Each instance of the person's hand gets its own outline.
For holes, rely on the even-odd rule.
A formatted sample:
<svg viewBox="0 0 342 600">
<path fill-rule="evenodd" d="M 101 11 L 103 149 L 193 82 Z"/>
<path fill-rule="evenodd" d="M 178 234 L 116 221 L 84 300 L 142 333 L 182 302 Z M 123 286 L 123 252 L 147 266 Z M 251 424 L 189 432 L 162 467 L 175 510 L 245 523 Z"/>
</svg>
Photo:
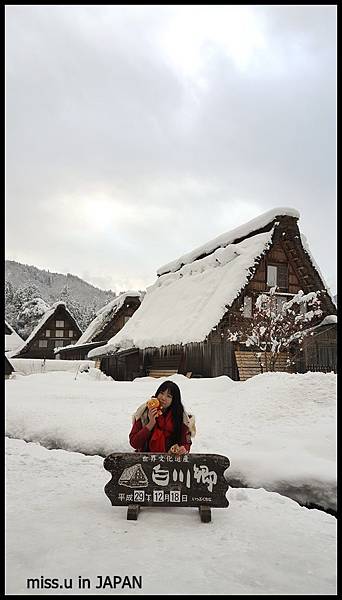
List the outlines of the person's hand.
<svg viewBox="0 0 342 600">
<path fill-rule="evenodd" d="M 147 426 L 150 430 L 155 426 L 156 422 L 156 417 L 158 416 L 158 412 L 159 412 L 157 407 L 153 407 L 155 408 L 149 408 L 148 411 L 148 415 L 149 421 L 147 424 Z"/>
<path fill-rule="evenodd" d="M 187 451 L 185 447 L 183 446 L 179 446 L 177 443 L 170 448 L 169 452 L 176 455 L 182 455 L 187 453 Z"/>
</svg>

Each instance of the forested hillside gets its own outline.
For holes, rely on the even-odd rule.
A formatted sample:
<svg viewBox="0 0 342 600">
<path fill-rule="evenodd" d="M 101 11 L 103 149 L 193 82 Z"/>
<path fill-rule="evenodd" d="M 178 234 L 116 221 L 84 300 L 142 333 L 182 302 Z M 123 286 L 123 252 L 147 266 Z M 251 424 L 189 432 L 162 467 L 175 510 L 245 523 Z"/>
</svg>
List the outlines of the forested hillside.
<svg viewBox="0 0 342 600">
<path fill-rule="evenodd" d="M 5 260 L 5 318 L 25 340 L 40 319 L 47 307 L 60 300 L 65 302 L 67 307 L 75 317 L 82 331 L 83 331 L 95 316 L 96 312 L 117 295 L 111 290 L 102 290 L 71 274 L 65 275 L 39 269 L 34 266 L 19 263 L 15 261 Z"/>
</svg>

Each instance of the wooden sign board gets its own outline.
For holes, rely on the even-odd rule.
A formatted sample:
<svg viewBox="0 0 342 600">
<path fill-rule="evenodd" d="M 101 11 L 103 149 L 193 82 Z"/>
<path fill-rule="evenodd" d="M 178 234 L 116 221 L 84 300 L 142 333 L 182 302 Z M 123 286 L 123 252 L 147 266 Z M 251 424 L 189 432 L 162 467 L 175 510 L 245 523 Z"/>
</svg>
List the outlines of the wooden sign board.
<svg viewBox="0 0 342 600">
<path fill-rule="evenodd" d="M 227 457 L 214 454 L 187 454 L 180 456 L 164 453 L 138 453 L 112 453 L 104 459 L 104 468 L 110 472 L 112 477 L 104 489 L 113 506 L 128 506 L 127 519 L 136 519 L 140 506 L 146 506 L 199 507 L 202 521 L 211 521 L 210 508 L 226 507 L 230 504 L 225 496 L 229 486 L 224 474 L 230 463 Z"/>
</svg>

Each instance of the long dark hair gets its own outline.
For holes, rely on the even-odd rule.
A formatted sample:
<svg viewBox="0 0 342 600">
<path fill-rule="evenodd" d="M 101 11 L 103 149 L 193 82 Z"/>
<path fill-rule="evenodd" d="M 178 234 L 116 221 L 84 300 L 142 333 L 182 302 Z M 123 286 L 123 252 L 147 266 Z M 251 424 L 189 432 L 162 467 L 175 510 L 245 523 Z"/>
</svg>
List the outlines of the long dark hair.
<svg viewBox="0 0 342 600">
<path fill-rule="evenodd" d="M 166 380 L 158 388 L 154 396 L 157 397 L 159 393 L 163 392 L 167 390 L 171 394 L 172 398 L 172 402 L 168 410 L 170 410 L 172 415 L 174 425 L 174 429 L 173 433 L 170 437 L 168 442 L 169 448 L 176 443 L 181 444 L 182 425 L 183 421 L 184 407 L 181 400 L 181 393 L 179 388 L 177 384 L 171 381 Z"/>
</svg>

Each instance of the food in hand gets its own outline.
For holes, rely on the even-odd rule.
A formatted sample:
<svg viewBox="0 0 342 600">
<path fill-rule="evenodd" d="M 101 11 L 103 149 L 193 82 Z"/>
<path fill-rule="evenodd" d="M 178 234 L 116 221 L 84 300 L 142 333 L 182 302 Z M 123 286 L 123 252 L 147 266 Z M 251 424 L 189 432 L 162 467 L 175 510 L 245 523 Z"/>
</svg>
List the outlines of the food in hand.
<svg viewBox="0 0 342 600">
<path fill-rule="evenodd" d="M 158 409 L 156 415 L 156 417 L 160 416 L 162 413 L 161 407 L 160 403 L 158 399 L 154 397 L 151 398 L 151 399 L 147 401 L 147 406 L 149 409 L 156 408 Z"/>
<path fill-rule="evenodd" d="M 186 453 L 188 453 L 187 452 L 184 446 L 179 446 L 178 444 L 174 444 L 170 449 L 169 452 L 176 455 L 182 455 Z"/>
</svg>

